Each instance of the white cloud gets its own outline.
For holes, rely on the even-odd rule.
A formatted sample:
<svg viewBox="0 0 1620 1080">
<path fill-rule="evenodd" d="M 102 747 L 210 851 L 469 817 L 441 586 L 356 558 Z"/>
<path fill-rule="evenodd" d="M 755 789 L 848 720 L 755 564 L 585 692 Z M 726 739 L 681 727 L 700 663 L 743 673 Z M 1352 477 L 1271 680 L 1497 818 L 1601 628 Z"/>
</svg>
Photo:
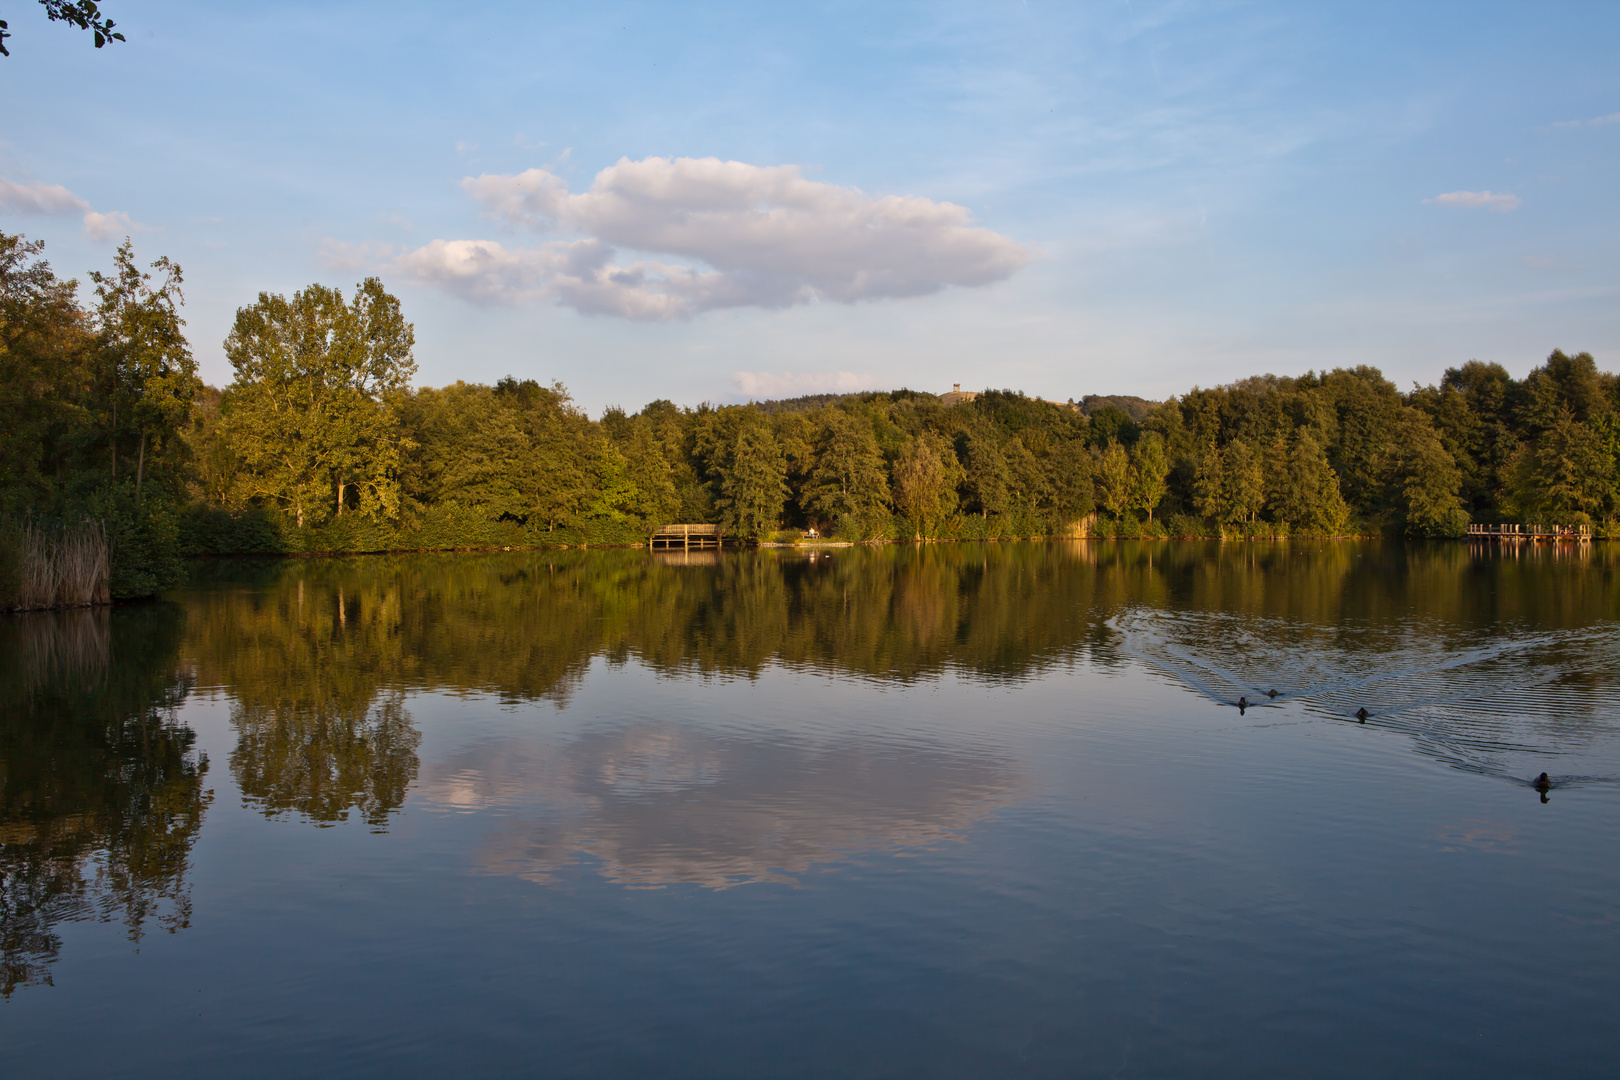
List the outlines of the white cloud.
<svg viewBox="0 0 1620 1080">
<path fill-rule="evenodd" d="M 115 239 L 121 235 L 128 235 L 137 231 L 142 231 L 145 227 L 131 220 L 126 213 L 117 210 L 105 213 L 90 211 L 83 215 L 84 234 L 94 242 L 100 243 Z"/>
<path fill-rule="evenodd" d="M 85 235 L 95 242 L 105 242 L 120 235 L 141 231 L 147 227 L 134 222 L 123 211 L 96 212 L 89 203 L 63 186 L 40 182 L 22 183 L 0 178 L 0 213 L 52 216 L 82 215 Z"/>
<path fill-rule="evenodd" d="M 355 271 L 371 268 L 393 256 L 395 249 L 392 245 L 367 243 L 350 244 L 327 238 L 322 241 L 316 258 L 327 268 L 344 271 Z"/>
<path fill-rule="evenodd" d="M 849 393 L 875 389 L 880 385 L 874 376 L 845 371 L 816 373 L 781 373 L 740 371 L 733 374 L 732 380 L 742 394 L 757 401 L 826 393 Z"/>
<path fill-rule="evenodd" d="M 1441 194 L 1431 199 L 1423 200 L 1427 204 L 1473 209 L 1485 209 L 1494 212 L 1506 212 L 1518 208 L 1521 204 L 1519 197 L 1509 193 L 1495 193 L 1488 190 L 1478 192 L 1468 191 L 1458 191 Z"/>
<path fill-rule="evenodd" d="M 90 211 L 90 204 L 61 185 L 54 185 L 37 182 L 25 184 L 0 178 L 0 212 L 19 214 L 51 216 L 81 214 Z"/>
<path fill-rule="evenodd" d="M 1558 129 L 1576 128 L 1590 126 L 1594 127 L 1620 123 L 1620 111 L 1605 116 L 1595 117 L 1583 120 L 1573 120 L 1554 122 L 1551 127 Z"/>
<path fill-rule="evenodd" d="M 467 178 L 462 185 L 489 216 L 510 226 L 585 237 L 512 250 L 491 240 L 438 241 L 396 259 L 394 268 L 473 300 L 508 303 L 544 298 L 582 311 L 651 320 L 678 318 L 725 307 L 779 308 L 821 300 L 843 302 L 917 296 L 956 286 L 981 286 L 1008 278 L 1031 259 L 1030 249 L 974 223 L 965 208 L 916 196 L 869 196 L 859 190 L 805 180 L 796 166 L 762 167 L 713 159 L 647 159 L 635 163 L 626 159 L 598 173 L 589 191 L 571 195 L 565 181 L 548 169 Z M 617 247 L 673 258 L 615 262 Z"/>
</svg>

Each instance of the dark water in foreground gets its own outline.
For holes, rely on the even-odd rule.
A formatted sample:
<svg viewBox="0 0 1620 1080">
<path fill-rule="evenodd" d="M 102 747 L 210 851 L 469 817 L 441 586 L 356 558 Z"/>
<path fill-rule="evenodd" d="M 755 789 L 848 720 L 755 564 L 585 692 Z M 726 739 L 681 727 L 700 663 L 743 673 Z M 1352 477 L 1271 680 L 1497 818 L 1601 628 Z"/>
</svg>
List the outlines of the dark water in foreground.
<svg viewBox="0 0 1620 1080">
<path fill-rule="evenodd" d="M 1620 549 L 1502 554 L 1466 546 L 1123 544 L 1071 542 L 679 557 L 624 551 L 394 557 L 199 566 L 193 587 L 158 606 L 0 620 L 0 1058 L 7 1076 L 1314 1076 L 1613 1075 L 1620 1034 Z"/>
</svg>

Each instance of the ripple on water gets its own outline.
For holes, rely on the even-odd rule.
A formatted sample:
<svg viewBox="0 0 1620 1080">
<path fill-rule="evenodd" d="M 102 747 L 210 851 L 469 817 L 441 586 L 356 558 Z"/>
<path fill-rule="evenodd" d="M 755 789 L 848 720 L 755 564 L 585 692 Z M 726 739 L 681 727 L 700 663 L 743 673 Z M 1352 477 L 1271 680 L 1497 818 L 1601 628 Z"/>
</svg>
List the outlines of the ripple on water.
<svg viewBox="0 0 1620 1080">
<path fill-rule="evenodd" d="M 1611 629 L 1470 632 L 1424 623 L 1385 625 L 1321 625 L 1274 617 L 1132 608 L 1109 620 L 1109 626 L 1122 637 L 1124 650 L 1216 702 L 1232 705 L 1247 697 L 1252 708 L 1297 701 L 1321 715 L 1352 720 L 1365 708 L 1365 724 L 1407 734 L 1416 750 L 1453 767 L 1528 784 L 1545 771 L 1559 788 L 1618 781 L 1620 774 L 1620 637 Z"/>
</svg>

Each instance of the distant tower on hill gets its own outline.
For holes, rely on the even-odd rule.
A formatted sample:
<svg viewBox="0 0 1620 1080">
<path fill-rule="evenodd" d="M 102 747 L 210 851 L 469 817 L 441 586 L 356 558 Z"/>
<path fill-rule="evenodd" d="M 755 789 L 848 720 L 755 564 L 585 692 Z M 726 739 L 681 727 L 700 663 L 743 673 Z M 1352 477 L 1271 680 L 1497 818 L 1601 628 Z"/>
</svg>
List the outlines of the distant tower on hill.
<svg viewBox="0 0 1620 1080">
<path fill-rule="evenodd" d="M 954 383 L 952 391 L 941 395 L 940 400 L 944 405 L 949 406 L 971 402 L 978 396 L 978 392 L 968 391 L 962 391 L 960 383 Z"/>
</svg>

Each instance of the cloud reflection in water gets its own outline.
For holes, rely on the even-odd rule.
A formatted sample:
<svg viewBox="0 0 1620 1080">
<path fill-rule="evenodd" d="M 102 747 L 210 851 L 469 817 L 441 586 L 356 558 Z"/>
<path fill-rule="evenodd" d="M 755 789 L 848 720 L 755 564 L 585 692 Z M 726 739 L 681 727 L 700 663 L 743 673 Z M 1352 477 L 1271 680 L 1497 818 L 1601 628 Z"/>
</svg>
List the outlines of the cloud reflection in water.
<svg viewBox="0 0 1620 1080">
<path fill-rule="evenodd" d="M 421 790 L 429 808 L 447 812 L 505 810 L 478 858 L 481 869 L 546 882 L 585 859 L 597 863 L 604 878 L 624 885 L 645 887 L 684 883 L 719 889 L 751 882 L 795 882 L 796 876 L 863 852 L 904 852 L 954 840 L 1018 795 L 1026 781 L 1016 764 L 992 752 L 969 753 L 917 741 L 899 743 L 848 735 L 815 741 L 777 735 L 720 733 L 669 722 L 647 720 L 588 730 L 558 748 L 511 739 L 487 741 L 424 770 Z"/>
</svg>

